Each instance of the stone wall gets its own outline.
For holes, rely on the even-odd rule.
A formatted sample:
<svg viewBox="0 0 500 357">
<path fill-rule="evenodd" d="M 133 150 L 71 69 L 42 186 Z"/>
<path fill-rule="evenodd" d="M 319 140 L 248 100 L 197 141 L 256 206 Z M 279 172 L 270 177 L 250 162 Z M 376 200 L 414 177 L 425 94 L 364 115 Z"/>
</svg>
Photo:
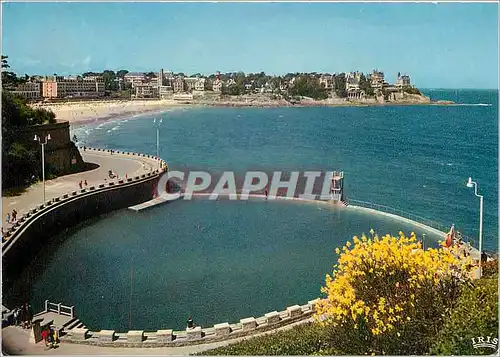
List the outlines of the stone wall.
<svg viewBox="0 0 500 357">
<path fill-rule="evenodd" d="M 8 291 L 12 283 L 19 275 L 30 261 L 39 251 L 44 244 L 54 236 L 66 229 L 90 218 L 116 210 L 125 208 L 152 199 L 153 189 L 156 185 L 163 171 L 167 169 L 166 163 L 162 160 L 161 169 L 134 177 L 91 187 L 63 195 L 33 209 L 19 219 L 11 230 L 6 233 L 8 240 L 3 244 L 2 259 L 3 292 Z"/>
<path fill-rule="evenodd" d="M 35 133 L 44 141 L 45 137 L 50 134 L 51 138 L 45 146 L 45 156 L 46 172 L 51 171 L 60 175 L 76 172 L 84 170 L 86 166 L 75 144 L 71 140 L 69 130 L 70 126 L 68 121 L 53 124 L 35 125 L 20 130 L 18 134 L 22 141 L 27 144 L 30 149 L 37 151 L 41 161 L 41 148 L 38 142 L 34 140 Z"/>
<path fill-rule="evenodd" d="M 250 317 L 241 319 L 238 323 L 230 324 L 226 322 L 217 324 L 211 327 L 203 328 L 199 326 L 181 331 L 175 331 L 168 329 L 153 331 L 134 330 L 121 333 L 113 330 L 91 331 L 85 328 L 78 328 L 69 330 L 61 337 L 61 341 L 66 342 L 93 345 L 107 347 L 164 347 L 169 346 L 176 347 L 195 344 L 209 343 L 229 339 L 248 336 L 275 329 L 291 324 L 306 323 L 310 321 L 319 299 L 315 299 L 304 305 L 293 305 L 282 311 L 273 311 L 259 317 Z"/>
</svg>

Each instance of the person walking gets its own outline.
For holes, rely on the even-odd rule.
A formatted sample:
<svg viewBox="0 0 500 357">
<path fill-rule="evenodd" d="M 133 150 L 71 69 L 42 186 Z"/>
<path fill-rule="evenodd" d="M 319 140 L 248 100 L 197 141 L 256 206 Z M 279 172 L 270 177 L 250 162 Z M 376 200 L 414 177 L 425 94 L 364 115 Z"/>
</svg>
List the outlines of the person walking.
<svg viewBox="0 0 500 357">
<path fill-rule="evenodd" d="M 15 222 L 17 221 L 17 211 L 14 209 L 13 208 L 12 215 L 12 221 Z"/>
<path fill-rule="evenodd" d="M 20 308 L 18 307 L 14 309 L 14 322 L 15 326 L 19 326 L 20 324 Z"/>
<path fill-rule="evenodd" d="M 82 189 L 82 185 L 83 185 L 82 181 L 80 181 L 79 184 L 80 189 Z"/>
<path fill-rule="evenodd" d="M 85 178 L 84 184 L 87 188 L 88 185 L 87 180 Z"/>
<path fill-rule="evenodd" d="M 11 219 L 10 213 L 7 213 L 6 218 L 6 223 L 10 223 Z"/>
<path fill-rule="evenodd" d="M 24 329 L 26 329 L 27 323 L 27 313 L 26 304 L 23 304 L 20 309 L 19 316 L 21 323 L 21 327 Z"/>
<path fill-rule="evenodd" d="M 41 336 L 44 341 L 46 347 L 47 347 L 51 348 L 49 340 L 49 330 L 47 328 L 43 328 L 42 333 L 41 331 Z"/>
</svg>

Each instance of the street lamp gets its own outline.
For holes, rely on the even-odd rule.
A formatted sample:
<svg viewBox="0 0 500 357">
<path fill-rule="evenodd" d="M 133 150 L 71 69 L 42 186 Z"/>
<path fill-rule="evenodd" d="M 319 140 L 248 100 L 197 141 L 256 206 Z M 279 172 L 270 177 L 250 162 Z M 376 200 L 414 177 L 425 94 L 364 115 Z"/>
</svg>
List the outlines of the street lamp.
<svg viewBox="0 0 500 357">
<path fill-rule="evenodd" d="M 51 138 L 50 134 L 47 135 L 44 142 L 42 142 L 40 137 L 39 136 L 35 134 L 34 139 L 34 141 L 37 141 L 42 147 L 42 170 L 43 190 L 43 204 L 45 204 L 45 174 L 44 155 L 44 146 L 49 142 L 47 141 L 52 139 Z"/>
<path fill-rule="evenodd" d="M 475 195 L 480 198 L 480 212 L 479 233 L 479 277 L 483 276 L 482 275 L 482 267 L 481 269 L 482 261 L 482 236 L 483 214 L 483 196 L 478 194 L 477 191 L 477 183 L 473 181 L 472 180 L 470 176 L 466 185 L 469 189 L 470 188 L 474 187 L 475 191 Z"/>
<path fill-rule="evenodd" d="M 160 166 L 159 146 L 159 129 L 162 122 L 162 119 L 160 119 L 157 123 L 157 119 L 155 117 L 154 122 L 156 124 L 157 132 L 157 137 L 156 135 L 157 141 L 157 155 L 156 155 Z"/>
</svg>

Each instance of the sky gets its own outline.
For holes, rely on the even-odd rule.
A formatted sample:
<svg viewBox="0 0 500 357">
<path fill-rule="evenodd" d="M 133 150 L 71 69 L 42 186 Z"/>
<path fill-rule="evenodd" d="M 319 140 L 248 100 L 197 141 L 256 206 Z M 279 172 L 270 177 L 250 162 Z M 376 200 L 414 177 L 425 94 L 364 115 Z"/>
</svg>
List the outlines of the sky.
<svg viewBox="0 0 500 357">
<path fill-rule="evenodd" d="M 498 3 L 266 3 L 11 3 L 2 3 L 2 54 L 8 55 L 12 70 L 19 74 L 62 75 L 104 70 L 157 71 L 161 68 L 175 72 L 211 74 L 218 70 L 222 72 L 242 71 L 246 73 L 263 71 L 270 74 L 285 74 L 289 72 L 344 72 L 358 70 L 366 73 L 376 69 L 385 72 L 386 80 L 394 82 L 398 72 L 409 74 L 414 84 L 420 88 L 498 88 Z"/>
</svg>

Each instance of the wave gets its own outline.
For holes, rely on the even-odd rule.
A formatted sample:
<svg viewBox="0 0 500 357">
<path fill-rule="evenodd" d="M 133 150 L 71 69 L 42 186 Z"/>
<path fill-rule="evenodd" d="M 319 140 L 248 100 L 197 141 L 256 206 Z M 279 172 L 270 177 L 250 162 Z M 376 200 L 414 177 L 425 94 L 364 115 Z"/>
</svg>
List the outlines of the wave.
<svg viewBox="0 0 500 357">
<path fill-rule="evenodd" d="M 491 107 L 492 105 L 493 104 L 481 103 L 462 103 L 458 104 L 454 104 L 457 106 L 486 106 Z"/>
</svg>

